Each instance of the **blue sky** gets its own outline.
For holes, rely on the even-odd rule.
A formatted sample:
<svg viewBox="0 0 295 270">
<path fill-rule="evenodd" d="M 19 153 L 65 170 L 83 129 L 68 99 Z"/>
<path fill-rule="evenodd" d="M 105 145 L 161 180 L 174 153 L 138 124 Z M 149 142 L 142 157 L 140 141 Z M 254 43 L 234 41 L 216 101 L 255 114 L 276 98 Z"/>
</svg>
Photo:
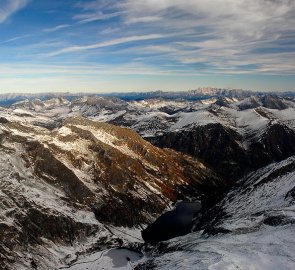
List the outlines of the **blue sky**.
<svg viewBox="0 0 295 270">
<path fill-rule="evenodd" d="M 89 92 L 167 90 L 182 90 L 195 89 L 202 86 L 240 88 L 266 91 L 271 90 L 295 90 L 295 1 L 291 0 L 125 0 L 119 1 L 107 0 L 0 0 L 0 92 L 79 91 Z"/>
</svg>

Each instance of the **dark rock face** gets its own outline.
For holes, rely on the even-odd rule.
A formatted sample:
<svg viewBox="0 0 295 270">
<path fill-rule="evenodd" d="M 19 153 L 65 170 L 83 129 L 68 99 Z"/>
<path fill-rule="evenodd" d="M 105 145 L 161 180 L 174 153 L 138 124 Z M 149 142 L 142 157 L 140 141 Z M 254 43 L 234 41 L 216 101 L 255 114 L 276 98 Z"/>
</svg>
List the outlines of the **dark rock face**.
<svg viewBox="0 0 295 270">
<path fill-rule="evenodd" d="M 95 233 L 97 229 L 97 225 L 90 225 L 82 223 L 77 222 L 69 217 L 65 216 L 58 215 L 58 213 L 48 213 L 39 209 L 34 209 L 32 208 L 27 210 L 27 213 L 21 221 L 23 230 L 20 238 L 20 242 L 34 244 L 41 242 L 40 238 L 44 237 L 53 241 L 59 243 L 63 242 L 68 245 L 72 245 L 78 238 L 82 239 Z"/>
<path fill-rule="evenodd" d="M 6 124 L 10 122 L 4 117 L 0 117 L 0 124 Z"/>
<path fill-rule="evenodd" d="M 295 222 L 295 220 L 290 218 L 283 215 L 279 215 L 275 216 L 270 216 L 264 219 L 264 224 L 271 226 L 282 226 L 288 224 L 294 224 Z"/>
<path fill-rule="evenodd" d="M 262 136 L 258 139 L 253 140 L 250 144 L 249 149 L 242 148 L 242 138 L 234 131 L 219 124 L 209 124 L 205 126 L 198 126 L 191 129 L 178 132 L 168 133 L 157 137 L 147 138 L 154 144 L 161 147 L 168 147 L 201 159 L 206 164 L 213 168 L 218 174 L 227 179 L 228 183 L 232 183 L 234 180 L 239 178 L 249 172 L 262 167 L 274 161 L 280 161 L 295 154 L 295 131 L 282 124 L 272 124 Z"/>
<path fill-rule="evenodd" d="M 224 176 L 231 178 L 241 177 L 248 165 L 248 160 L 244 150 L 238 142 L 240 139 L 238 134 L 231 130 L 224 127 L 220 124 L 209 124 L 205 126 L 198 126 L 191 129 L 173 133 L 167 133 L 161 136 L 149 139 L 154 144 L 161 147 L 168 147 L 201 159 L 207 164 L 215 169 L 215 171 Z"/>
<path fill-rule="evenodd" d="M 251 161 L 251 166 L 253 169 L 257 169 L 270 163 L 274 161 L 280 161 L 295 154 L 295 131 L 290 129 L 284 125 L 276 124 L 272 124 L 267 131 L 263 136 L 260 141 L 254 142 L 251 146 L 248 154 Z"/>
<path fill-rule="evenodd" d="M 288 107 L 278 96 L 272 95 L 265 95 L 261 97 L 261 101 L 264 107 L 272 109 L 277 109 L 282 110 L 287 108 Z"/>
<path fill-rule="evenodd" d="M 101 222 L 108 224 L 112 224 L 116 226 L 124 226 L 131 227 L 135 224 L 139 224 L 146 223 L 147 219 L 143 213 L 159 213 L 163 212 L 165 208 L 165 204 L 155 195 L 150 195 L 147 202 L 141 198 L 136 198 L 132 197 L 132 194 L 122 194 L 117 192 L 113 192 L 111 198 L 106 198 L 103 204 L 104 205 L 94 204 L 92 208 L 96 218 Z"/>
<path fill-rule="evenodd" d="M 196 213 L 200 211 L 202 205 L 198 202 L 193 203 L 187 202 L 182 202 L 177 204 L 175 209 L 171 211 L 167 212 L 162 215 L 153 223 L 149 225 L 146 229 L 142 231 L 142 236 L 145 242 L 150 243 L 155 243 L 167 240 L 177 236 L 188 234 L 191 230 L 193 225 L 193 218 Z"/>
<path fill-rule="evenodd" d="M 295 187 L 293 188 L 286 194 L 285 199 L 291 198 L 294 202 L 295 200 Z"/>
</svg>

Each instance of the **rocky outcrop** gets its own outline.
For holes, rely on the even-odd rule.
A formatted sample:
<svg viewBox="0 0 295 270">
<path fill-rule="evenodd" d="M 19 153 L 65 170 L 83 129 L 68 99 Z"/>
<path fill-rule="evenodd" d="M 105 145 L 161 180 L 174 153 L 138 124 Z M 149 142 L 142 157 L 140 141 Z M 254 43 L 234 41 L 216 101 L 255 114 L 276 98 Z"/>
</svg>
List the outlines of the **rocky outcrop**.
<svg viewBox="0 0 295 270">
<path fill-rule="evenodd" d="M 279 268 L 294 269 L 294 226 L 295 222 L 294 215 L 295 206 L 294 201 L 288 194 L 294 192 L 295 167 L 295 155 L 278 163 L 273 163 L 254 172 L 239 180 L 231 189 L 226 196 L 205 215 L 200 219 L 195 219 L 195 231 L 187 235 L 175 238 L 146 249 L 146 258 L 142 260 L 136 269 L 191 269 L 209 269 L 213 268 L 224 269 L 245 269 L 249 268 L 258 269 L 274 269 Z"/>
<path fill-rule="evenodd" d="M 284 125 L 273 123 L 258 138 L 254 138 L 249 142 L 249 146 L 245 148 L 243 142 L 243 138 L 237 133 L 231 129 L 227 128 L 220 124 L 210 124 L 203 126 L 198 126 L 176 132 L 166 133 L 162 135 L 148 139 L 157 146 L 162 147 L 168 147 L 200 159 L 219 174 L 227 179 L 228 183 L 232 183 L 247 173 L 262 167 L 272 162 L 282 160 L 295 154 L 295 131 Z"/>
<path fill-rule="evenodd" d="M 212 191 L 223 185 L 222 180 L 200 162 L 186 155 L 167 149 L 159 149 L 143 139 L 132 130 L 95 122 L 82 118 L 72 118 L 66 120 L 61 128 L 53 131 L 14 121 L 5 121 L 1 124 L 0 167 L 0 195 L 1 199 L 0 212 L 1 217 L 0 250 L 1 261 L 10 269 L 27 268 L 32 264 L 40 269 L 53 269 L 57 265 L 75 260 L 75 249 L 76 251 L 87 238 L 88 247 L 84 251 L 91 249 L 95 242 L 105 238 L 104 242 L 117 241 L 102 224 L 131 227 L 140 224 L 150 223 L 166 209 L 168 205 L 180 198 L 195 197 L 203 197 L 203 188 L 211 187 Z M 59 257 L 55 254 L 62 254 L 63 249 L 68 250 L 64 256 Z"/>
<path fill-rule="evenodd" d="M 284 125 L 278 124 L 272 124 L 261 137 L 259 140 L 253 142 L 250 147 L 249 152 L 249 158 L 251 161 L 251 168 L 257 169 L 270 163 L 276 161 L 280 161 L 295 154 L 295 131 L 291 129 Z"/>
<path fill-rule="evenodd" d="M 187 130 L 183 130 L 179 132 L 173 132 L 164 134 L 164 135 L 152 138 L 148 138 L 154 145 L 161 147 L 168 147 L 201 159 L 205 163 L 212 167 L 216 172 L 225 177 L 227 177 L 229 182 L 233 181 L 242 175 L 247 170 L 249 162 L 246 154 L 243 148 L 239 142 L 240 138 L 238 134 L 231 130 L 226 128 L 220 124 L 210 124 L 203 126 L 197 126 Z"/>
</svg>

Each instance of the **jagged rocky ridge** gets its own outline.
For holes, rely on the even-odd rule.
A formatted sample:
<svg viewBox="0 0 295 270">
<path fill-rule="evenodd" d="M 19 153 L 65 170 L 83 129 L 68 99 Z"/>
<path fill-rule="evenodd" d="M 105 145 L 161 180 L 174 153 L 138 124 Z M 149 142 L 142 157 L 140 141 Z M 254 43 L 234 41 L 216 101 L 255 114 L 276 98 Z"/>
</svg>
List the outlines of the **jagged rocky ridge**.
<svg viewBox="0 0 295 270">
<path fill-rule="evenodd" d="M 295 131 L 283 124 L 275 123 L 268 126 L 258 139 L 251 140 L 246 148 L 243 144 L 243 137 L 232 129 L 224 126 L 219 123 L 211 124 L 204 126 L 197 126 L 190 129 L 168 133 L 149 139 L 153 144 L 162 147 L 168 147 L 199 158 L 212 167 L 217 172 L 224 177 L 230 178 L 234 181 L 249 172 L 257 169 L 274 161 L 280 161 L 294 154 L 295 152 Z"/>
<path fill-rule="evenodd" d="M 35 125 L 53 129 L 61 126 L 64 120 L 69 116 L 81 116 L 96 121 L 100 121 L 114 124 L 118 126 L 129 127 L 157 146 L 171 148 L 200 159 L 222 176 L 233 182 L 240 177 L 273 161 L 278 161 L 292 155 L 295 150 L 295 101 L 291 98 L 282 98 L 272 95 L 259 95 L 242 98 L 216 97 L 195 101 L 156 99 L 126 102 L 113 97 L 108 98 L 89 96 L 83 97 L 70 101 L 63 98 L 57 98 L 45 101 L 37 100 L 30 100 L 19 102 L 10 107 L 5 113 L 16 119 L 28 122 Z"/>
<path fill-rule="evenodd" d="M 94 122 L 83 118 L 68 118 L 61 128 L 52 131 L 26 123 L 21 123 L 8 118 L 1 118 L 0 130 L 1 188 L 0 256 L 2 267 L 6 269 L 29 269 L 31 264 L 37 265 L 39 269 L 51 269 L 75 259 L 75 253 L 80 253 L 113 245 L 120 246 L 121 240 L 110 234 L 103 224 L 130 227 L 140 224 L 150 223 L 174 201 L 192 196 L 201 198 L 206 190 L 225 185 L 213 172 L 198 161 L 172 150 L 156 148 L 132 131 L 107 124 Z"/>
<path fill-rule="evenodd" d="M 183 257 L 187 265 L 202 264 L 202 259 L 221 269 L 232 266 L 243 267 L 245 266 L 232 260 L 244 259 L 249 255 L 239 250 L 238 259 L 230 257 L 230 248 L 223 235 L 211 236 L 217 233 L 228 232 L 233 243 L 240 241 L 251 248 L 250 241 L 255 242 L 261 235 L 267 237 L 268 233 L 276 233 L 278 229 L 267 230 L 263 227 L 252 235 L 245 235 L 246 230 L 242 230 L 240 238 L 236 238 L 237 231 L 216 223 L 226 218 L 227 207 L 234 209 L 235 205 L 216 208 L 215 203 L 224 196 L 223 191 L 242 178 L 238 183 L 243 191 L 246 175 L 253 171 L 253 177 L 249 185 L 270 167 L 256 171 L 270 163 L 286 159 L 294 154 L 294 100 L 271 96 L 256 96 L 249 98 L 214 98 L 198 101 L 173 100 L 157 99 L 127 102 L 113 98 L 85 97 L 74 100 L 59 98 L 48 100 L 28 100 L 0 110 L 2 164 L 8 164 L 1 169 L 1 194 L 3 201 L 1 208 L 2 244 L 0 250 L 1 259 L 13 269 L 27 269 L 36 264 L 41 269 L 52 269 L 56 266 L 74 261 L 77 255 L 112 246 L 123 246 L 126 241 L 111 234 L 105 224 L 129 226 L 151 222 L 176 199 L 201 198 L 203 202 L 202 214 L 195 225 L 195 230 L 205 230 L 206 238 L 200 231 L 190 236 L 188 245 L 196 252 L 195 243 L 204 243 L 205 254 L 197 263 L 193 258 Z M 173 258 L 168 254 L 174 250 L 162 243 L 158 248 L 161 255 L 160 260 L 151 258 L 150 264 L 162 269 L 164 265 L 159 261 L 167 255 L 173 266 Z M 172 150 L 156 148 L 129 130 L 97 122 L 104 122 L 131 128 L 156 145 L 173 148 L 186 154 L 181 154 Z M 216 257 L 211 258 L 210 242 L 208 236 L 220 243 Z M 270 181 L 279 190 L 282 183 L 276 179 L 286 171 L 278 169 Z M 288 197 L 293 194 L 294 175 L 290 174 Z M 277 232 L 283 241 L 290 232 L 289 227 L 285 232 Z M 239 200 L 238 188 L 234 187 L 231 199 L 237 194 L 235 201 Z M 185 237 L 174 245 L 187 246 Z M 271 217 L 266 223 L 277 223 L 278 217 Z M 224 256 L 224 249 L 229 250 L 226 259 L 217 261 Z M 288 259 L 286 269 L 292 269 L 292 262 Z M 272 250 L 268 260 L 277 255 Z M 266 243 L 273 246 L 275 239 Z M 149 263 L 144 262 L 143 267 L 147 267 Z M 281 167 L 282 162 L 273 166 Z M 248 242 L 242 239 L 250 237 Z M 271 199 L 275 194 L 269 193 Z M 253 194 L 247 193 L 250 199 Z M 269 269 L 266 264 L 263 269 Z M 240 214 L 247 216 L 247 212 Z"/>
</svg>

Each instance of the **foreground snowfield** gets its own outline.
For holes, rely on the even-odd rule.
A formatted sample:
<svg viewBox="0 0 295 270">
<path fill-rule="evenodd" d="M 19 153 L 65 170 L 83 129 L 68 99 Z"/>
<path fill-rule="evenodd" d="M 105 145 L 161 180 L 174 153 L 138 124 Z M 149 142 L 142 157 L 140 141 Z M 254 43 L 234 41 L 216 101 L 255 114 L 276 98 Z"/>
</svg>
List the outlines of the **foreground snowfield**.
<svg viewBox="0 0 295 270">
<path fill-rule="evenodd" d="M 181 237 L 169 240 L 162 246 L 157 247 L 147 254 L 141 269 L 148 265 L 154 266 L 147 269 L 175 269 L 222 270 L 226 269 L 231 270 L 237 269 L 250 270 L 274 270 L 295 269 L 295 207 L 294 203 L 295 181 L 295 156 L 281 162 L 272 164 L 256 172 L 241 180 L 218 206 L 216 219 L 212 221 L 210 228 L 225 232 L 214 235 L 201 232 L 197 232 Z"/>
<path fill-rule="evenodd" d="M 294 259 L 295 249 L 295 242 L 293 238 L 295 231 L 294 225 L 286 225 L 278 229 L 270 226 L 265 226 L 260 231 L 237 234 L 227 234 L 208 237 L 201 236 L 200 233 L 194 233 L 181 237 L 173 239 L 167 242 L 169 251 L 165 252 L 159 256 L 155 250 L 142 259 L 140 255 L 131 251 L 123 250 L 109 250 L 93 254 L 79 261 L 67 269 L 76 270 L 116 269 L 120 270 L 134 269 L 138 263 L 137 269 L 161 269 L 165 270 L 180 269 L 217 270 L 234 270 L 238 269 L 247 270 L 289 270 L 294 269 L 295 263 Z M 128 256 L 131 260 L 130 262 L 126 261 Z"/>
<path fill-rule="evenodd" d="M 139 260 L 141 259 L 141 255 L 135 252 L 130 251 L 126 249 L 112 249 L 92 254 L 83 260 L 81 260 L 69 267 L 63 268 L 58 269 L 80 270 L 84 269 L 93 270 L 102 269 L 100 270 L 106 269 L 104 270 L 113 269 L 122 270 L 133 269 L 133 265 Z"/>
<path fill-rule="evenodd" d="M 295 232 L 294 226 L 289 225 L 278 229 L 270 227 L 266 227 L 259 231 L 248 233 L 212 236 L 207 238 L 202 237 L 195 233 L 177 239 L 171 240 L 168 244 L 170 249 L 176 250 L 161 255 L 153 261 L 154 269 L 178 269 L 219 270 L 232 270 L 236 269 L 251 270 L 273 270 L 294 269 L 295 264 L 294 260 L 295 248 L 295 243 L 292 238 Z"/>
</svg>

